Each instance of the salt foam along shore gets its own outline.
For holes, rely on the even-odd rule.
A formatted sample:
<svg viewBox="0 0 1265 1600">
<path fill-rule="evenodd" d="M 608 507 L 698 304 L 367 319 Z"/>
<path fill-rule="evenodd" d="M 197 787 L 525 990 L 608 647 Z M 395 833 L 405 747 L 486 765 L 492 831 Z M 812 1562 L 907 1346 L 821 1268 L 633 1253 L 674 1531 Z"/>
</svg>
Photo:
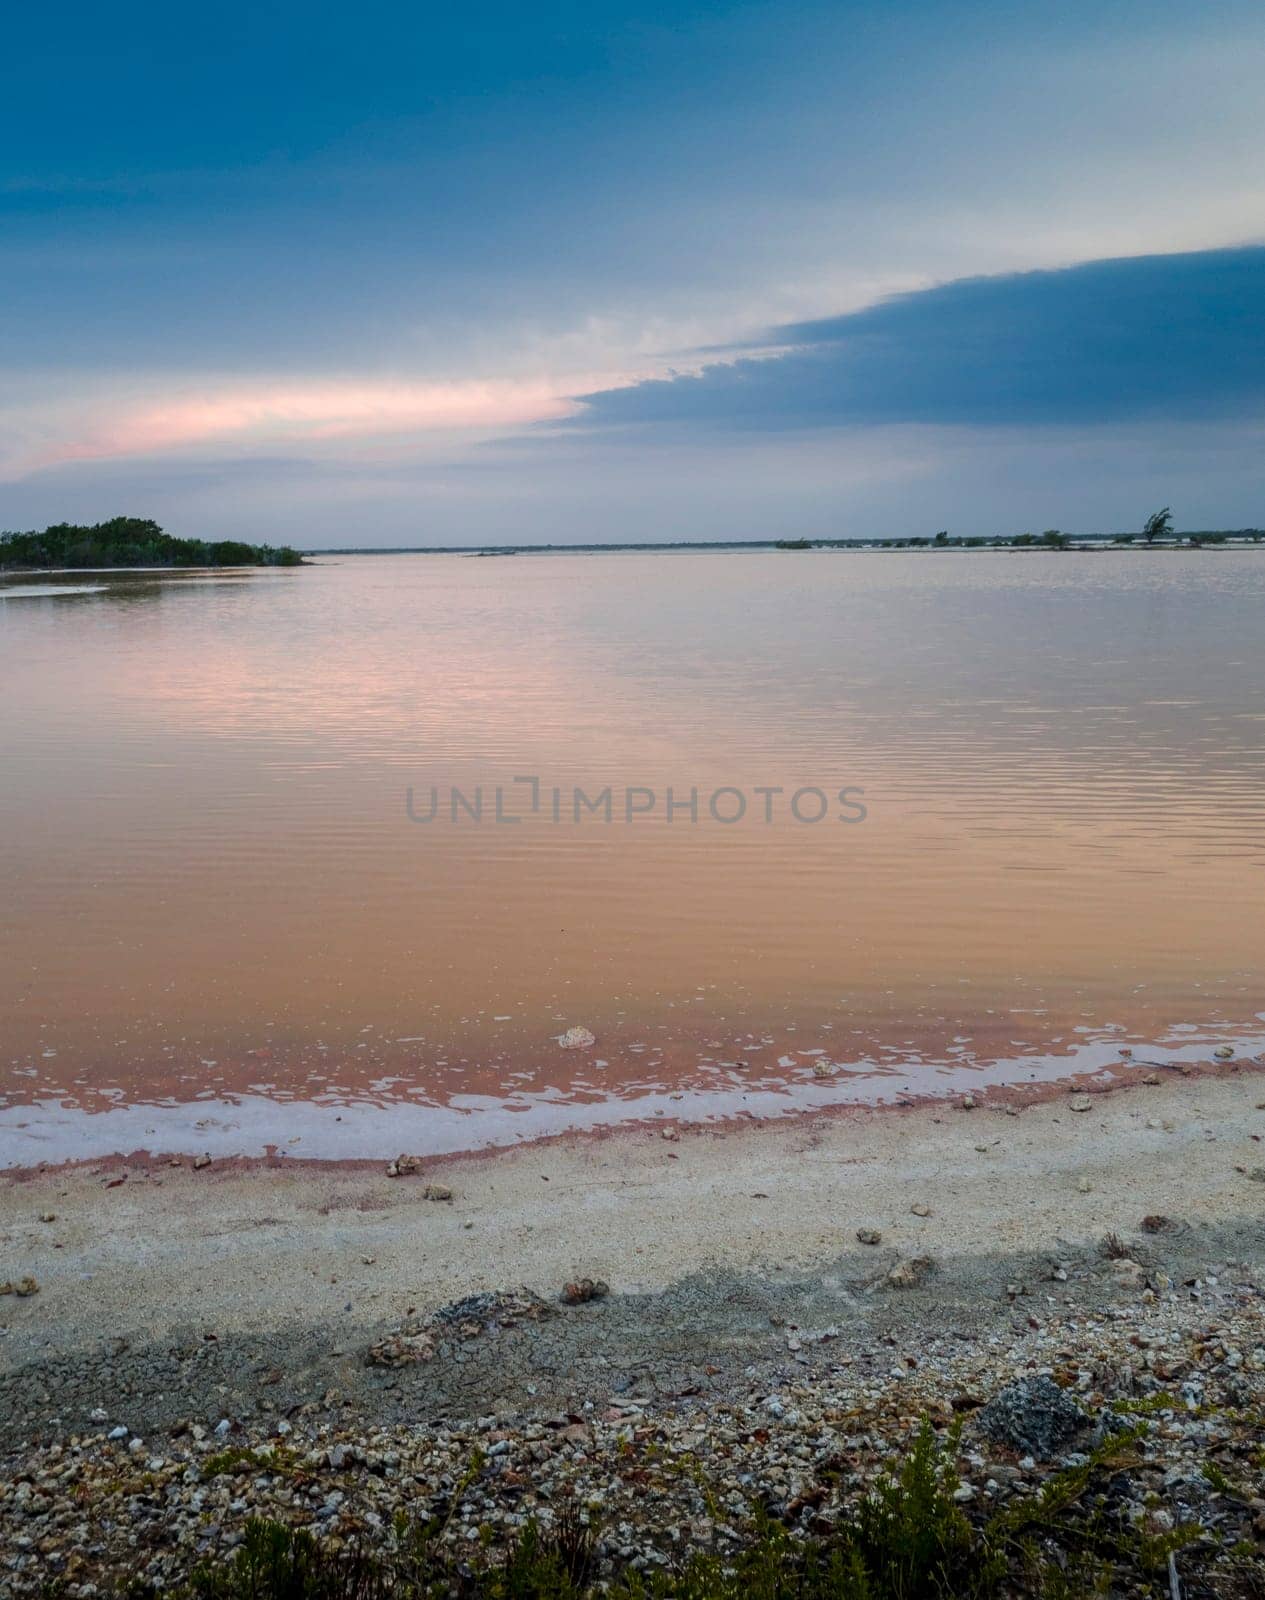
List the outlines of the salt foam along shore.
<svg viewBox="0 0 1265 1600">
<path fill-rule="evenodd" d="M 559 1091 L 454 1096 L 444 1103 L 410 1099 L 274 1098 L 262 1092 L 157 1104 L 119 1104 L 89 1111 L 56 1096 L 0 1106 L 0 1169 L 99 1159 L 131 1150 L 256 1157 L 273 1152 L 325 1160 L 367 1160 L 402 1149 L 426 1157 L 513 1147 L 525 1141 L 582 1131 L 600 1131 L 661 1117 L 683 1123 L 714 1124 L 738 1117 L 772 1119 L 834 1109 L 895 1106 L 913 1099 L 932 1099 L 996 1089 L 1050 1087 L 1070 1081 L 1102 1087 L 1145 1077 L 1158 1065 L 1147 1057 L 1157 1053 L 1168 1071 L 1205 1064 L 1215 1048 L 1249 1061 L 1265 1053 L 1265 1034 L 1224 1028 L 1219 1035 L 1204 1028 L 1193 1042 L 1175 1034 L 1152 1047 L 1139 1045 L 1128 1060 L 1112 1040 L 1091 1040 L 1065 1052 L 1004 1058 L 967 1068 L 948 1062 L 889 1063 L 833 1061 L 818 1049 L 781 1057 L 776 1074 L 762 1069 L 716 1071 L 714 1087 L 678 1091 L 646 1089 L 625 1095 L 566 1096 Z"/>
</svg>

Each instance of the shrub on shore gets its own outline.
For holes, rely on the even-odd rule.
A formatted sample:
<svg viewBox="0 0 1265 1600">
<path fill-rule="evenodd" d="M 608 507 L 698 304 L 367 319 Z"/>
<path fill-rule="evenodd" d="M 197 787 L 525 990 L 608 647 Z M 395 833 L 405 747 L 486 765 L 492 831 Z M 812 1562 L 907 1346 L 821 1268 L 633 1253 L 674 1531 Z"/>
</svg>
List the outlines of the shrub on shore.
<svg viewBox="0 0 1265 1600">
<path fill-rule="evenodd" d="M 1198 1593 L 1238 1600 L 1260 1593 L 1265 1567 L 1258 1550 L 1220 1551 L 1193 1525 L 1151 1534 L 1121 1516 L 1112 1481 L 1135 1465 L 1145 1423 L 1109 1436 L 1077 1465 L 1052 1474 L 1038 1493 L 982 1518 L 967 1515 L 955 1467 L 959 1429 L 938 1436 L 927 1419 L 899 1465 L 890 1464 L 862 1497 L 819 1519 L 814 1531 L 797 1530 L 765 1513 L 752 1522 L 738 1551 L 723 1556 L 695 1551 L 677 1565 L 628 1569 L 596 1586 L 595 1525 L 576 1501 L 562 1501 L 549 1529 L 531 1520 L 507 1549 L 457 1545 L 444 1538 L 465 1489 L 485 1464 L 477 1456 L 444 1515 L 420 1525 L 403 1517 L 373 1545 L 364 1541 L 340 1548 L 276 1521 L 252 1521 L 231 1560 L 195 1566 L 183 1583 L 163 1589 L 174 1600 L 536 1600 L 578 1600 L 599 1593 L 621 1600 L 1040 1600 L 1171 1594 L 1175 1555 L 1200 1544 Z M 137 1583 L 113 1592 L 137 1598 L 152 1591 Z M 825 1510 L 831 1486 L 827 1472 L 819 1503 Z"/>
<path fill-rule="evenodd" d="M 93 525 L 55 524 L 41 531 L 0 533 L 0 570 L 9 567 L 82 569 L 116 567 L 210 567 L 262 565 L 291 566 L 303 564 L 301 555 L 288 546 L 278 548 L 233 540 L 211 541 L 175 538 L 150 519 L 119 517 Z"/>
</svg>

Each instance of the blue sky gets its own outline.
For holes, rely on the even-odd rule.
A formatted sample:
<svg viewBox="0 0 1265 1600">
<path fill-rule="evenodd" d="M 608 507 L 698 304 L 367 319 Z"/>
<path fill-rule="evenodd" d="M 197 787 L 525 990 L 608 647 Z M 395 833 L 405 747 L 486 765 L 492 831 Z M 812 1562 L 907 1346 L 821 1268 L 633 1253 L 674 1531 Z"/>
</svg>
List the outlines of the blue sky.
<svg viewBox="0 0 1265 1600">
<path fill-rule="evenodd" d="M 9 18 L 0 77 L 0 526 L 151 513 L 175 531 L 341 544 L 787 536 L 1129 526 L 1166 501 L 1184 526 L 1264 524 L 1265 288 L 1265 14 L 1257 4 L 914 3 L 891 7 L 780 3 L 751 5 L 230 6 L 225 11 L 76 5 Z"/>
</svg>

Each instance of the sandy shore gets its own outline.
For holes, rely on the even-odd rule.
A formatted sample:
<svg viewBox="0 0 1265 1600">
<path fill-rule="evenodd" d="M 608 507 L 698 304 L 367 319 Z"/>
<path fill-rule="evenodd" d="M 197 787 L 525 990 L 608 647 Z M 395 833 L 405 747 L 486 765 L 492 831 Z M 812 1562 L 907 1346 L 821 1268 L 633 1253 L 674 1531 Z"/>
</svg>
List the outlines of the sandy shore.
<svg viewBox="0 0 1265 1600">
<path fill-rule="evenodd" d="M 321 1321 L 347 1335 L 474 1292 L 524 1282 L 552 1296 L 568 1278 L 601 1277 L 618 1294 L 654 1292 L 703 1269 L 753 1270 L 781 1279 L 812 1272 L 844 1252 L 868 1261 L 902 1255 L 981 1259 L 1092 1241 L 1112 1230 L 1131 1237 L 1145 1213 L 1169 1215 L 1187 1225 L 1261 1221 L 1265 1186 L 1250 1175 L 1265 1166 L 1265 1077 L 1248 1066 L 1223 1078 L 1171 1078 L 1080 1099 L 1070 1094 L 1030 1107 L 941 1105 L 719 1130 L 652 1130 L 558 1140 L 498 1155 L 453 1160 L 394 1180 L 379 1166 L 175 1167 L 159 1161 L 127 1167 L 61 1169 L 7 1180 L 0 1189 L 0 1279 L 36 1278 L 38 1294 L 0 1298 L 0 1362 L 6 1368 L 89 1345 L 103 1336 L 156 1338 L 191 1323 L 223 1335 Z M 425 1198 L 428 1180 L 452 1189 L 450 1203 Z M 879 1248 L 858 1244 L 856 1229 L 880 1230 Z"/>
</svg>

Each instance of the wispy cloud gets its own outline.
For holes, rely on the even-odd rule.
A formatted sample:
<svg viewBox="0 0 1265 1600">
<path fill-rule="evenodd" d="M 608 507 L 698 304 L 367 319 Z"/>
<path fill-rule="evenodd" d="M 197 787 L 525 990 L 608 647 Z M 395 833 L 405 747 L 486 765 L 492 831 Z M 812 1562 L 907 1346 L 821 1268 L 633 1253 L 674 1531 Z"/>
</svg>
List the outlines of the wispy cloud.
<svg viewBox="0 0 1265 1600">
<path fill-rule="evenodd" d="M 123 397 L 106 391 L 91 399 L 55 398 L 12 415 L 13 432 L 3 470 L 11 477 L 71 462 L 234 448 L 244 454 L 295 446 L 455 431 L 482 432 L 565 418 L 579 409 L 568 393 L 575 381 L 498 379 L 460 382 L 397 382 L 350 379 L 185 383 L 140 398 Z"/>
</svg>

